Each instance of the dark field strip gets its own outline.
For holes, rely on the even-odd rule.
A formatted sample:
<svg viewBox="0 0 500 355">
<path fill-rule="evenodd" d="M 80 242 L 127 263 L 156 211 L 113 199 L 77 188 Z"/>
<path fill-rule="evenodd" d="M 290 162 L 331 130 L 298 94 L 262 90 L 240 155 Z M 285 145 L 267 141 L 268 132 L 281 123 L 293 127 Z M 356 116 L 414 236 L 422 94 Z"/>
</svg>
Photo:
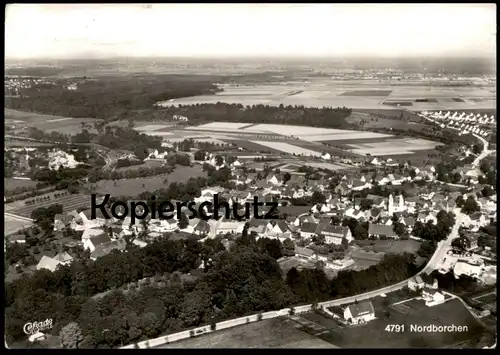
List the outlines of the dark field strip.
<svg viewBox="0 0 500 355">
<path fill-rule="evenodd" d="M 392 92 L 392 90 L 357 90 L 353 91 L 347 91 L 337 96 L 377 96 L 384 97 L 390 95 Z"/>
<path fill-rule="evenodd" d="M 455 102 L 463 102 L 461 103 L 465 102 L 463 99 L 459 98 L 453 98 L 451 99 Z"/>
</svg>

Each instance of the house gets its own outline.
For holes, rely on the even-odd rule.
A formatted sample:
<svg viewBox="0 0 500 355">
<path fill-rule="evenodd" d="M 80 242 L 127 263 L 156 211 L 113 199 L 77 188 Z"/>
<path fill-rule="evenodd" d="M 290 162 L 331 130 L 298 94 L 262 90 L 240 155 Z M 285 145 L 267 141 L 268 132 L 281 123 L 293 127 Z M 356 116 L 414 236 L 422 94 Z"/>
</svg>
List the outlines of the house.
<svg viewBox="0 0 500 355">
<path fill-rule="evenodd" d="M 22 234 L 14 234 L 16 235 L 11 235 L 5 238 L 7 239 L 9 243 L 18 243 L 22 244 L 26 243 L 26 236 Z"/>
<path fill-rule="evenodd" d="M 63 215 L 61 214 L 56 214 L 54 217 L 54 223 L 53 230 L 56 231 L 62 231 L 65 227 L 65 225 L 63 221 Z"/>
<path fill-rule="evenodd" d="M 69 264 L 73 261 L 73 257 L 69 254 L 66 252 L 60 252 L 62 253 L 58 253 L 54 258 L 54 259 L 59 261 L 62 264 Z"/>
<path fill-rule="evenodd" d="M 100 257 L 102 257 L 112 252 L 110 251 L 117 250 L 124 251 L 126 248 L 126 241 L 122 239 L 121 240 L 113 241 L 97 245 L 93 251 L 91 253 L 91 259 L 95 261 L 96 260 Z"/>
<path fill-rule="evenodd" d="M 408 229 L 410 231 L 412 230 L 415 224 L 415 219 L 412 217 L 405 217 L 400 219 L 400 223 L 404 224 Z"/>
<path fill-rule="evenodd" d="M 337 185 L 334 190 L 334 193 L 342 196 L 347 195 L 349 192 L 349 188 L 347 184 L 343 182 Z"/>
<path fill-rule="evenodd" d="M 364 301 L 357 304 L 352 304 L 345 308 L 344 313 L 344 319 L 352 324 L 363 324 L 375 319 L 375 312 L 371 301 Z"/>
<path fill-rule="evenodd" d="M 361 191 L 367 188 L 369 188 L 371 187 L 371 183 L 365 182 L 360 181 L 362 180 L 354 179 L 350 184 L 353 191 Z"/>
<path fill-rule="evenodd" d="M 454 274 L 457 279 L 462 275 L 465 275 L 473 277 L 478 277 L 482 272 L 484 268 L 484 263 L 480 260 L 469 260 L 461 259 L 456 262 L 453 269 Z"/>
<path fill-rule="evenodd" d="M 305 223 L 317 223 L 318 221 L 314 216 L 310 215 L 302 215 L 299 217 L 297 217 L 293 223 L 297 228 Z"/>
<path fill-rule="evenodd" d="M 424 212 L 420 212 L 417 217 L 417 221 L 418 221 L 425 224 L 426 223 L 430 221 L 434 224 L 438 223 L 437 222 L 437 218 L 433 213 L 426 211 L 422 211 Z"/>
<path fill-rule="evenodd" d="M 61 262 L 53 258 L 44 255 L 36 266 L 37 271 L 38 270 L 45 269 L 49 270 L 53 273 L 57 268 L 58 266 L 63 264 Z"/>
<path fill-rule="evenodd" d="M 425 284 L 420 275 L 417 275 L 409 280 L 408 283 L 408 288 L 413 291 L 416 291 L 424 288 Z"/>
<path fill-rule="evenodd" d="M 470 221 L 470 225 L 473 227 L 477 227 L 477 228 L 485 226 L 489 223 L 488 219 L 485 216 L 485 215 L 480 212 L 475 212 L 470 215 L 469 214 Z"/>
<path fill-rule="evenodd" d="M 111 240 L 107 234 L 103 232 L 101 234 L 93 236 L 83 241 L 84 245 L 83 244 L 84 250 L 89 249 L 91 253 L 95 250 L 97 246 L 111 242 Z"/>
<path fill-rule="evenodd" d="M 397 238 L 397 236 L 393 229 L 393 226 L 377 224 L 369 223 L 368 234 L 370 236 L 378 237 L 379 238 L 383 237 L 388 238 Z"/>
<path fill-rule="evenodd" d="M 315 253 L 313 250 L 306 248 L 299 247 L 295 247 L 295 256 L 303 259 L 307 259 L 311 260 L 315 258 Z"/>
<path fill-rule="evenodd" d="M 203 220 L 199 220 L 197 224 L 193 227 L 193 233 L 197 235 L 207 235 L 209 234 L 211 229 L 210 225 L 207 221 Z"/>
<path fill-rule="evenodd" d="M 273 226 L 272 227 L 270 231 L 273 232 L 271 233 L 282 234 L 286 233 L 290 230 L 286 222 L 282 220 L 277 220 L 279 221 L 273 221 L 269 223 Z"/>
<path fill-rule="evenodd" d="M 303 223 L 299 230 L 300 236 L 303 238 L 307 238 L 305 239 L 311 238 L 316 235 L 316 231 L 318 227 L 318 225 L 319 224 L 315 223 L 305 222 L 307 223 Z"/>
<path fill-rule="evenodd" d="M 354 239 L 349 228 L 344 226 L 335 226 L 329 224 L 322 228 L 316 233 L 325 237 L 325 243 L 330 244 L 341 245 L 344 239 L 350 242 Z"/>
<path fill-rule="evenodd" d="M 446 300 L 445 299 L 444 295 L 437 290 L 433 288 L 428 287 L 424 287 L 422 291 L 422 298 L 424 299 L 426 306 L 431 307 L 442 303 Z"/>
</svg>

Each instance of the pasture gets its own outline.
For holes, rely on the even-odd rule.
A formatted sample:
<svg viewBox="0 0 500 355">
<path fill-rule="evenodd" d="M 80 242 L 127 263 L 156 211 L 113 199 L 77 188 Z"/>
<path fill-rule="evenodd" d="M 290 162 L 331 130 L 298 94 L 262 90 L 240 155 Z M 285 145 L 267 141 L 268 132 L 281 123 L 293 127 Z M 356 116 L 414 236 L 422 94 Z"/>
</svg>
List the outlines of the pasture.
<svg viewBox="0 0 500 355">
<path fill-rule="evenodd" d="M 202 171 L 201 165 L 192 167 L 186 166 L 179 166 L 170 174 L 160 175 L 149 177 L 130 179 L 123 179 L 115 181 L 111 180 L 102 180 L 95 183 L 96 187 L 95 192 L 99 194 L 109 194 L 112 196 L 135 196 L 142 192 L 152 192 L 155 190 L 162 188 L 167 188 L 169 183 L 177 182 L 178 183 L 185 183 L 190 178 L 205 177 L 206 173 Z M 163 183 L 167 179 L 167 184 Z"/>
<path fill-rule="evenodd" d="M 6 236 L 17 232 L 22 229 L 27 228 L 33 225 L 33 223 L 25 220 L 13 217 L 8 215 L 4 215 L 4 235 Z"/>
<path fill-rule="evenodd" d="M 421 243 L 415 240 L 408 239 L 410 240 L 372 240 L 374 241 L 366 240 L 357 240 L 356 244 L 361 247 L 365 250 L 372 250 L 376 253 L 402 253 L 406 252 L 411 253 L 415 253 L 419 250 Z"/>
<path fill-rule="evenodd" d="M 4 108 L 4 114 L 5 118 L 20 121 L 16 125 L 28 127 L 35 127 L 46 132 L 56 131 L 65 134 L 74 134 L 82 132 L 81 131 L 84 124 L 90 133 L 98 133 L 93 127 L 93 123 L 100 120 L 92 118 L 76 118 L 46 115 L 36 113 L 13 110 Z"/>
<path fill-rule="evenodd" d="M 341 326 L 335 321 L 325 315 L 314 313 L 309 313 L 301 316 L 325 327 L 330 331 L 329 341 L 342 348 L 444 348 L 460 345 L 467 348 L 472 348 L 481 335 L 484 329 L 458 300 L 451 300 L 443 304 L 432 307 L 425 306 L 424 301 L 414 300 L 404 303 L 404 307 L 392 306 L 385 306 L 381 297 L 370 300 L 374 304 L 376 319 L 365 324 L 356 326 Z M 410 331 L 410 325 L 418 325 L 425 326 L 433 324 L 437 326 L 448 325 L 467 327 L 466 331 L 461 332 L 423 333 Z M 404 332 L 390 332 L 385 330 L 386 326 L 392 324 L 404 325 Z"/>
<path fill-rule="evenodd" d="M 146 160 L 141 164 L 135 165 L 117 168 L 116 167 L 115 171 L 120 172 L 132 170 L 138 170 L 142 168 L 150 168 L 159 167 L 166 163 L 164 162 L 166 161 L 158 160 Z"/>
<path fill-rule="evenodd" d="M 37 182 L 35 181 L 22 179 L 8 178 L 4 178 L 4 191 L 7 191 L 12 190 L 19 187 L 36 187 Z"/>
<path fill-rule="evenodd" d="M 335 348 L 331 344 L 301 331 L 286 323 L 281 319 L 270 319 L 251 323 L 244 325 L 176 342 L 159 347 L 160 348 L 260 348 Z"/>
</svg>

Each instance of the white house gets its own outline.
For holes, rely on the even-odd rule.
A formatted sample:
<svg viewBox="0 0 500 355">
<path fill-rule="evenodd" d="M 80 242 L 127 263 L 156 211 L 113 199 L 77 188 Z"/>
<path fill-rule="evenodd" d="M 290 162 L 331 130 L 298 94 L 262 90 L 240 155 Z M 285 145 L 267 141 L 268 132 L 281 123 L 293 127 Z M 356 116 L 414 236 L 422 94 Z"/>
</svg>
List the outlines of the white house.
<svg viewBox="0 0 500 355">
<path fill-rule="evenodd" d="M 375 312 L 371 301 L 363 301 L 363 302 L 356 304 L 349 305 L 344 311 L 344 319 L 349 322 L 353 324 L 359 324 L 366 323 L 370 321 L 375 319 Z"/>
<path fill-rule="evenodd" d="M 444 295 L 437 290 L 432 288 L 426 287 L 425 286 L 422 292 L 422 298 L 424 299 L 426 306 L 431 307 L 442 303 L 446 300 L 445 299 Z"/>
<path fill-rule="evenodd" d="M 48 257 L 44 255 L 39 262 L 36 267 L 37 270 L 46 269 L 52 271 L 50 272 L 54 272 L 59 265 L 62 265 L 62 263 L 54 258 Z"/>
</svg>

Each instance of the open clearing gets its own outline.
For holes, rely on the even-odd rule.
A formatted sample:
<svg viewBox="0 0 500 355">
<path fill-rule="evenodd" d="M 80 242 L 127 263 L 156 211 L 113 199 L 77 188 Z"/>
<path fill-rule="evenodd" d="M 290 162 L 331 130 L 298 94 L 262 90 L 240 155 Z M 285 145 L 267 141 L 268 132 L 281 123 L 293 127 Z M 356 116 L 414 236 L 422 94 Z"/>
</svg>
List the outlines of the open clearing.
<svg viewBox="0 0 500 355">
<path fill-rule="evenodd" d="M 158 189 L 168 187 L 168 183 L 179 182 L 185 183 L 190 177 L 205 177 L 206 173 L 202 171 L 200 166 L 189 167 L 187 166 L 178 166 L 171 174 L 165 175 L 160 175 L 149 177 L 130 179 L 124 179 L 115 181 L 111 180 L 103 180 L 96 183 L 97 187 L 96 192 L 99 194 L 109 194 L 112 196 L 135 196 L 142 192 L 149 191 L 151 192 Z M 165 179 L 169 180 L 167 184 L 164 183 Z M 88 207 L 90 208 L 90 198 Z"/>
<path fill-rule="evenodd" d="M 440 305 L 432 307 L 425 306 L 424 301 L 414 300 L 404 303 L 404 311 L 395 308 L 382 305 L 383 299 L 379 297 L 371 300 L 374 306 L 377 319 L 362 325 L 341 327 L 331 318 L 315 313 L 309 313 L 301 316 L 321 325 L 330 330 L 329 341 L 342 348 L 440 348 L 449 347 L 470 342 L 474 345 L 484 329 L 458 300 L 452 300 Z M 424 333 L 410 332 L 410 325 L 420 325 L 424 326 L 433 324 L 437 326 L 446 325 L 467 326 L 468 330 L 464 332 Z M 405 332 L 391 332 L 385 331 L 386 325 L 397 324 L 405 326 Z M 472 344 L 464 347 L 473 347 Z"/>
<path fill-rule="evenodd" d="M 252 323 L 188 339 L 161 346 L 158 348 L 334 348 L 334 346 L 324 341 L 299 330 L 287 324 L 281 319 L 270 319 Z"/>
<path fill-rule="evenodd" d="M 7 215 L 4 215 L 4 235 L 9 235 L 14 233 L 25 228 L 29 227 L 34 224 L 33 223 Z"/>
</svg>

